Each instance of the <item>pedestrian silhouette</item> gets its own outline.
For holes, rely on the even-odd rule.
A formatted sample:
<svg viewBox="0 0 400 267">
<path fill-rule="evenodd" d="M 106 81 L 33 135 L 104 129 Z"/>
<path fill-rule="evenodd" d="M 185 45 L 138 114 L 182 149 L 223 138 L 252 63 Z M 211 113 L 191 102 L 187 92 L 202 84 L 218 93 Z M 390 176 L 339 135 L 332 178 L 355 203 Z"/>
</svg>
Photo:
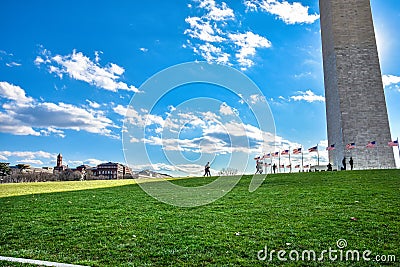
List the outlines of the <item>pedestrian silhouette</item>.
<svg viewBox="0 0 400 267">
<path fill-rule="evenodd" d="M 277 167 L 275 163 L 274 163 L 272 167 L 273 167 L 273 171 L 275 175 L 276 169 Z"/>
<path fill-rule="evenodd" d="M 349 162 L 351 169 L 352 171 L 353 169 L 354 162 L 352 157 L 351 156 Z"/>
<path fill-rule="evenodd" d="M 211 176 L 210 169 L 210 164 L 208 161 L 207 164 L 205 166 L 205 172 L 203 176 Z"/>
<path fill-rule="evenodd" d="M 343 164 L 342 170 L 346 170 L 346 157 L 344 157 L 342 161 L 342 166 Z"/>
<path fill-rule="evenodd" d="M 256 163 L 256 173 L 254 174 L 260 173 L 258 174 L 262 174 L 263 171 L 262 162 L 257 160 Z"/>
<path fill-rule="evenodd" d="M 332 164 L 330 163 L 328 163 L 327 167 L 327 171 L 332 171 Z"/>
</svg>

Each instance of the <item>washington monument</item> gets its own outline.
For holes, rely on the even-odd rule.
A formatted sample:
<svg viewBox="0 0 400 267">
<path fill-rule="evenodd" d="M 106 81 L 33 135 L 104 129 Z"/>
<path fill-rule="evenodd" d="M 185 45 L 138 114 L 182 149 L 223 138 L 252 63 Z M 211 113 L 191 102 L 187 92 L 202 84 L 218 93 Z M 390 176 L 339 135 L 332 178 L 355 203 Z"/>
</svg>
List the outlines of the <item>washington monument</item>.
<svg viewBox="0 0 400 267">
<path fill-rule="evenodd" d="M 335 150 L 329 151 L 329 161 L 340 167 L 344 157 L 348 160 L 352 156 L 356 168 L 395 168 L 393 149 L 387 145 L 391 138 L 381 72 L 370 5 L 370 0 L 319 0 L 324 74 L 328 139 L 329 145 L 335 144 Z M 376 141 L 375 148 L 366 148 L 367 143 Z M 356 149 L 346 149 L 346 144 L 355 143 Z"/>
</svg>

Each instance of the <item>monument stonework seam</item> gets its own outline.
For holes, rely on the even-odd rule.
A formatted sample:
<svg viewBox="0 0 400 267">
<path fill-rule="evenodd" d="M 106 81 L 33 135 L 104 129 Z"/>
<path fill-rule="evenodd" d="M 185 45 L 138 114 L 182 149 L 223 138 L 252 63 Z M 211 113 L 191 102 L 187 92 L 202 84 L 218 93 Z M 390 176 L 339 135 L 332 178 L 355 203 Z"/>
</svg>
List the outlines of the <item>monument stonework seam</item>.
<svg viewBox="0 0 400 267">
<path fill-rule="evenodd" d="M 370 0 L 319 0 L 322 45 L 326 106 L 328 139 L 329 145 L 335 144 L 335 150 L 329 152 L 329 161 L 340 167 L 342 159 L 353 157 L 355 167 L 361 169 L 386 168 L 395 168 L 393 149 L 387 145 L 391 138 L 381 72 L 371 11 Z M 345 146 L 349 143 L 356 143 L 356 149 L 347 151 Z M 366 145 L 372 141 L 376 141 L 376 147 L 368 149 Z"/>
</svg>

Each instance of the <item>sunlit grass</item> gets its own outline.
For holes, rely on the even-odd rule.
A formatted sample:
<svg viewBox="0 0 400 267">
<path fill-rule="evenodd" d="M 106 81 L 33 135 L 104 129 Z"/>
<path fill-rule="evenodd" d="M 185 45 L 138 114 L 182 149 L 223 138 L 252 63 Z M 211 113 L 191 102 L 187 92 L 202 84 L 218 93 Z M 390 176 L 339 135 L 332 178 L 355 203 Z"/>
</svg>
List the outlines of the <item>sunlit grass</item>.
<svg viewBox="0 0 400 267">
<path fill-rule="evenodd" d="M 321 251 L 330 247 L 335 248 L 337 239 L 347 239 L 348 249 L 371 250 L 374 254 L 394 254 L 400 260 L 400 206 L 400 170 L 383 170 L 379 171 L 362 171 L 305 173 L 269 175 L 263 185 L 251 194 L 248 190 L 251 177 L 246 175 L 232 191 L 222 198 L 209 205 L 193 208 L 180 208 L 161 203 L 146 194 L 132 181 L 115 181 L 114 187 L 85 189 L 78 185 L 76 191 L 51 193 L 44 187 L 26 195 L 7 197 L 0 198 L 0 255 L 94 266 L 278 266 L 283 264 L 275 256 L 273 262 L 257 260 L 257 252 L 267 246 L 272 250 L 310 250 Z M 332 262 L 328 260 L 322 262 L 288 262 L 288 266 L 382 266 L 376 262 Z M 194 178 L 173 181 L 183 186 L 203 185 L 207 178 Z M 86 184 L 94 187 L 100 181 Z M 62 188 L 64 183 L 52 185 Z M 10 264 L 4 266 L 23 266 Z M 16 184 L 7 186 L 20 187 Z"/>
<path fill-rule="evenodd" d="M 136 184 L 146 182 L 156 182 L 162 180 L 162 178 L 141 178 L 139 179 L 131 179 L 109 180 L 101 180 L 79 181 L 53 182 L 24 183 L 18 183 L 0 184 L 0 197 L 19 196 L 23 195 L 36 194 L 47 193 L 62 192 L 102 188 L 115 187 L 120 186 Z M 173 180 L 173 178 L 169 178 L 168 180 Z"/>
</svg>

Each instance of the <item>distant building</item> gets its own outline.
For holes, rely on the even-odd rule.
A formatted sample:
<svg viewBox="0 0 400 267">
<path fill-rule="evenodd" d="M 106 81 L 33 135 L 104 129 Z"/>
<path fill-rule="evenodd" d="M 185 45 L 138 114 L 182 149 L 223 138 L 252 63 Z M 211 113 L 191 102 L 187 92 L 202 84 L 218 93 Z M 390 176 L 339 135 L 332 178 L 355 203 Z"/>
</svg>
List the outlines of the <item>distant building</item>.
<svg viewBox="0 0 400 267">
<path fill-rule="evenodd" d="M 42 172 L 45 173 L 51 173 L 49 174 L 53 173 L 54 169 L 53 167 L 42 167 Z"/>
<path fill-rule="evenodd" d="M 60 154 L 58 154 L 57 159 L 57 165 L 54 167 L 53 172 L 54 174 L 58 174 L 64 172 L 67 168 L 67 166 L 63 165 L 62 162 L 62 155 Z"/>
<path fill-rule="evenodd" d="M 104 163 L 97 165 L 97 166 L 96 170 L 92 170 L 93 174 L 101 179 L 121 179 L 125 177 L 127 175 L 132 175 L 130 170 L 129 167 L 119 163 L 107 162 L 109 163 Z"/>
</svg>

